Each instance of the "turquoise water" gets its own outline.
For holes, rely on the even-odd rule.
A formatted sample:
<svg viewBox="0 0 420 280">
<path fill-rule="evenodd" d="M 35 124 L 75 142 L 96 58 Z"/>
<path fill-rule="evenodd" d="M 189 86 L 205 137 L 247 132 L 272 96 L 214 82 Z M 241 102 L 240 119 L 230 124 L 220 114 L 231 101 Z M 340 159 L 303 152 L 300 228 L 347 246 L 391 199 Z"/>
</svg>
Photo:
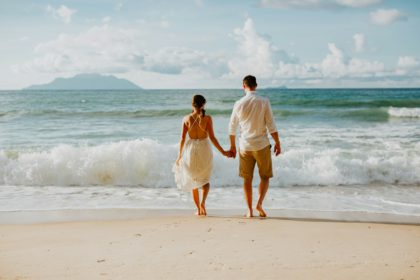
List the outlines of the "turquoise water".
<svg viewBox="0 0 420 280">
<path fill-rule="evenodd" d="M 233 105 L 244 93 L 240 90 L 142 90 L 138 91 L 0 91 L 0 210 L 14 209 L 124 207 L 190 207 L 189 197 L 175 189 L 171 168 L 176 157 L 182 117 L 190 112 L 191 97 L 198 92 L 207 98 L 207 113 L 213 116 L 216 135 L 224 147 L 228 148 L 227 125 Z M 275 176 L 271 182 L 269 206 L 273 208 L 291 208 L 376 211 L 420 214 L 420 93 L 420 89 L 266 89 L 258 92 L 270 99 L 281 138 L 284 153 L 273 161 Z M 223 158 L 215 151 L 215 165 L 212 190 L 209 199 L 214 199 L 214 207 L 242 207 L 241 182 L 237 175 L 237 161 Z"/>
<path fill-rule="evenodd" d="M 87 143 L 92 145 L 114 141 L 143 138 L 151 138 L 168 144 L 177 140 L 178 132 L 174 127 L 179 125 L 183 115 L 189 113 L 191 96 L 196 93 L 204 94 L 208 100 L 207 111 L 221 122 L 215 124 L 222 138 L 226 131 L 226 120 L 230 115 L 233 104 L 244 93 L 240 90 L 143 90 L 138 91 L 0 91 L 0 118 L 2 133 L 0 145 L 5 148 L 42 147 L 66 143 L 73 144 Z M 420 96 L 420 89 L 334 90 L 285 90 L 263 90 L 259 93 L 270 98 L 280 130 L 295 125 L 302 127 L 339 127 L 343 126 L 359 128 L 376 126 L 383 124 L 394 126 L 417 123 L 419 118 Z"/>
<path fill-rule="evenodd" d="M 53 135 L 52 144 L 86 141 L 93 143 L 142 137 L 155 137 L 161 140 L 169 137 L 172 141 L 176 130 L 167 131 L 166 128 L 179 123 L 181 117 L 189 112 L 191 95 L 201 93 L 208 99 L 207 108 L 209 114 L 223 119 L 229 117 L 234 102 L 242 96 L 243 92 L 238 90 L 144 90 L 138 91 L 8 91 L 0 92 L 0 99 L 2 106 L 0 113 L 3 134 L 1 146 L 9 146 L 40 145 L 45 145 L 47 139 L 42 138 L 46 132 L 49 139 Z M 318 125 L 328 125 L 369 126 L 373 123 L 387 123 L 398 120 L 412 121 L 419 118 L 418 111 L 420 107 L 420 89 L 350 90 L 263 90 L 259 93 L 270 98 L 277 121 L 286 125 L 296 124 L 310 126 L 314 123 Z M 147 129 L 149 124 L 159 123 L 158 127 Z M 403 110 L 412 110 L 401 116 L 396 115 Z M 396 110 L 394 114 L 389 110 Z"/>
</svg>

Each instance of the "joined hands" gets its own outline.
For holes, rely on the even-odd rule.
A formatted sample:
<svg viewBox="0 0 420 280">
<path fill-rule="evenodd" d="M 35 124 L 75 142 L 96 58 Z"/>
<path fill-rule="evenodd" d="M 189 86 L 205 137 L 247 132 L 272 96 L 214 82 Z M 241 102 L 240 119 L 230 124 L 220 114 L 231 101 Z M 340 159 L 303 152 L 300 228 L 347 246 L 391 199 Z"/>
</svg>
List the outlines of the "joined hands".
<svg viewBox="0 0 420 280">
<path fill-rule="evenodd" d="M 223 151 L 223 152 L 222 154 L 227 157 L 230 158 L 235 158 L 236 154 L 234 153 L 230 150 L 228 151 Z"/>
<path fill-rule="evenodd" d="M 227 157 L 230 158 L 236 158 L 236 148 L 232 148 L 231 146 L 230 150 L 223 150 L 222 154 Z"/>
</svg>

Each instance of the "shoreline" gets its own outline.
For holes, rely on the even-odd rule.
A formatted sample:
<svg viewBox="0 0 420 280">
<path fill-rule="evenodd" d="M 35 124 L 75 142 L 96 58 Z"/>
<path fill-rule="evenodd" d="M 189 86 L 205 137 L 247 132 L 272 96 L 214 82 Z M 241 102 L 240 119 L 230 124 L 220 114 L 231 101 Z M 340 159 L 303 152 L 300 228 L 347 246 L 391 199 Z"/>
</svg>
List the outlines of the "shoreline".
<svg viewBox="0 0 420 280">
<path fill-rule="evenodd" d="M 0 211 L 0 225 L 25 224 L 61 223 L 72 222 L 113 221 L 134 220 L 149 218 L 184 218 L 194 216 L 194 209 L 156 209 L 134 208 L 106 208 L 104 209 L 68 209 L 46 210 L 24 210 Z M 268 219 L 308 221 L 356 223 L 396 224 L 398 225 L 420 225 L 420 216 L 416 215 L 408 215 L 354 211 L 324 211 L 281 209 L 271 209 L 267 208 Z M 233 218 L 243 218 L 246 209 L 207 209 L 208 217 Z M 261 219 L 257 215 L 253 219 Z"/>
</svg>

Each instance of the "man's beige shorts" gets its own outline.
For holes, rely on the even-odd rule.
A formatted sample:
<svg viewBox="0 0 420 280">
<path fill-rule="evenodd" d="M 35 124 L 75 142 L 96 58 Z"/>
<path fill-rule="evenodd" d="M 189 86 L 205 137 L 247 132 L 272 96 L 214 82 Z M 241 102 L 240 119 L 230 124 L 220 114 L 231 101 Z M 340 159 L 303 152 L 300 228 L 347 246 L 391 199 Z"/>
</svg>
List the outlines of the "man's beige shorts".
<svg viewBox="0 0 420 280">
<path fill-rule="evenodd" d="M 254 169 L 256 164 L 257 164 L 260 177 L 264 179 L 273 177 L 272 167 L 272 163 L 270 145 L 258 151 L 239 151 L 239 159 L 240 157 L 239 166 L 239 176 L 244 178 L 251 179 L 253 178 Z"/>
</svg>

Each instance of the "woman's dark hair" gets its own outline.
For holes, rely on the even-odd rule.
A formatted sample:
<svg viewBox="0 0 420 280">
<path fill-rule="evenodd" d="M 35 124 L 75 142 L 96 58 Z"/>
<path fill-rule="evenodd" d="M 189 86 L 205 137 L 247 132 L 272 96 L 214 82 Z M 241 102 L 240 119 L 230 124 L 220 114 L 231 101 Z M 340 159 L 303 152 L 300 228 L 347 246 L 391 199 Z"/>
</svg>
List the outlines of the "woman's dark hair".
<svg viewBox="0 0 420 280">
<path fill-rule="evenodd" d="M 192 101 L 192 106 L 198 109 L 202 108 L 203 105 L 206 104 L 206 99 L 201 95 L 194 95 Z M 201 109 L 201 113 L 204 118 L 205 115 L 205 110 L 203 109 Z"/>
</svg>

